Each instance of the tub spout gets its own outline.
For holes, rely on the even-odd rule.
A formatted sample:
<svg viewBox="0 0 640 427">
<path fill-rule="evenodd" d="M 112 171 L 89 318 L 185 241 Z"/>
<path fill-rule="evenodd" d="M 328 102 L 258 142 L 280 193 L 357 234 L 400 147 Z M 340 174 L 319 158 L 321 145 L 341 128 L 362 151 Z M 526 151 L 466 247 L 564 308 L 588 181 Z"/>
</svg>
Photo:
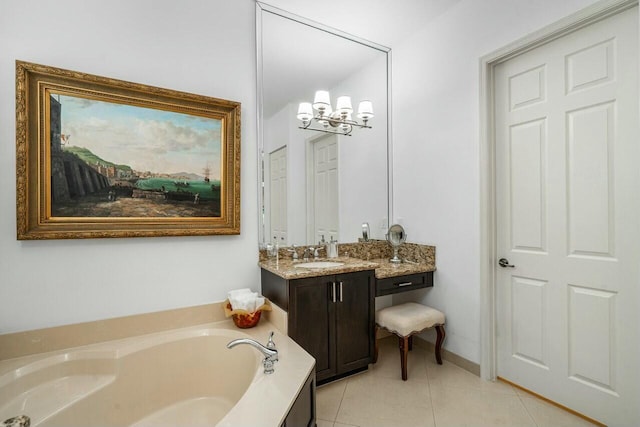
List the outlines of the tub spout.
<svg viewBox="0 0 640 427">
<path fill-rule="evenodd" d="M 227 344 L 227 348 L 231 349 L 236 346 L 242 344 L 247 344 L 257 349 L 265 356 L 263 360 L 264 372 L 266 374 L 270 374 L 274 372 L 274 363 L 278 361 L 278 352 L 272 339 L 273 335 L 273 332 L 271 332 L 268 344 L 265 346 L 256 341 L 252 339 L 245 338 L 233 340 Z"/>
<path fill-rule="evenodd" d="M 30 419 L 28 416 L 24 415 L 20 415 L 20 416 L 13 417 L 6 420 L 0 424 L 0 427 L 29 427 L 30 425 Z"/>
</svg>

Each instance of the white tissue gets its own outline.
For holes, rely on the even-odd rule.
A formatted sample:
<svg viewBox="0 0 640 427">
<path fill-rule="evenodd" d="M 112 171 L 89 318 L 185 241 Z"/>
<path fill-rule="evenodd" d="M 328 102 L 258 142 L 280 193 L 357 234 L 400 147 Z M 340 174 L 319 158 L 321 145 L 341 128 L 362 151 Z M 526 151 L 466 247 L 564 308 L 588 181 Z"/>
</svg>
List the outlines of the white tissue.
<svg viewBox="0 0 640 427">
<path fill-rule="evenodd" d="M 264 297 L 260 296 L 257 292 L 252 292 L 250 289 L 246 288 L 244 289 L 234 290 L 228 292 L 228 298 L 233 310 L 240 309 L 253 313 L 256 309 L 264 304 Z"/>
<path fill-rule="evenodd" d="M 228 293 L 228 297 L 229 299 L 233 298 L 237 295 L 239 295 L 252 292 L 249 288 L 242 288 L 244 289 L 240 289 L 229 291 Z"/>
</svg>

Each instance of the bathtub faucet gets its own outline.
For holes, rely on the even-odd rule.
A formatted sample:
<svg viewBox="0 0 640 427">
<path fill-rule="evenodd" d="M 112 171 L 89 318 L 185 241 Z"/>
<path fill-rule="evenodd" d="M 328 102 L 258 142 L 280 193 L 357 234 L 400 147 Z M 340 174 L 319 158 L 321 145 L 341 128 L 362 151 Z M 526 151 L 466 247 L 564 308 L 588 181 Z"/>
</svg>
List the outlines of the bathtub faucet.
<svg viewBox="0 0 640 427">
<path fill-rule="evenodd" d="M 278 361 L 278 352 L 273 341 L 273 330 L 270 334 L 268 344 L 264 346 L 255 340 L 247 338 L 237 339 L 232 341 L 227 344 L 227 348 L 231 349 L 237 345 L 243 344 L 247 344 L 259 350 L 265 357 L 263 360 L 264 374 L 270 374 L 274 372 L 274 363 Z"/>
<path fill-rule="evenodd" d="M 6 420 L 0 424 L 0 427 L 29 427 L 30 425 L 30 419 L 28 416 L 24 415 L 20 415 L 20 416 L 13 417 Z"/>
</svg>

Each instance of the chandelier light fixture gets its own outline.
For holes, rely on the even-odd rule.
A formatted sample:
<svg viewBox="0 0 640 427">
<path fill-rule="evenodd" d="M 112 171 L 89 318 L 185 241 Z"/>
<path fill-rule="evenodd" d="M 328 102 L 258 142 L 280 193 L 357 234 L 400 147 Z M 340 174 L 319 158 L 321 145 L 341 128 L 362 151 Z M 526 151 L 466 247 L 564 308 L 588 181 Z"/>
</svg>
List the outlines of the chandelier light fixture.
<svg viewBox="0 0 640 427">
<path fill-rule="evenodd" d="M 371 129 L 372 127 L 368 124 L 368 120 L 374 117 L 372 102 L 365 99 L 359 103 L 357 114 L 357 118 L 361 119 L 362 123 L 352 119 L 353 110 L 350 96 L 341 96 L 337 98 L 335 112 L 331 106 L 329 92 L 324 90 L 318 90 L 315 95 L 313 104 L 308 102 L 303 102 L 299 104 L 298 112 L 296 117 L 301 121 L 303 125 L 298 128 L 328 133 L 332 133 L 350 136 L 354 127 Z"/>
</svg>

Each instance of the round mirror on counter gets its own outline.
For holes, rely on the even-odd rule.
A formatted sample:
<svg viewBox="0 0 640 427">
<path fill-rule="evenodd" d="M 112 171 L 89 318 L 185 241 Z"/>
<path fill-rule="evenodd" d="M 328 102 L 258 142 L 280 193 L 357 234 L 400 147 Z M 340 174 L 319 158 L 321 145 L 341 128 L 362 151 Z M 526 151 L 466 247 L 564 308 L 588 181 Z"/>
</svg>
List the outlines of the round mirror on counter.
<svg viewBox="0 0 640 427">
<path fill-rule="evenodd" d="M 393 258 L 390 259 L 390 262 L 395 263 L 399 263 L 402 261 L 398 256 L 398 252 L 399 248 L 406 240 L 406 234 L 404 228 L 398 224 L 393 224 L 389 229 L 387 235 L 387 240 L 393 248 Z"/>
</svg>

